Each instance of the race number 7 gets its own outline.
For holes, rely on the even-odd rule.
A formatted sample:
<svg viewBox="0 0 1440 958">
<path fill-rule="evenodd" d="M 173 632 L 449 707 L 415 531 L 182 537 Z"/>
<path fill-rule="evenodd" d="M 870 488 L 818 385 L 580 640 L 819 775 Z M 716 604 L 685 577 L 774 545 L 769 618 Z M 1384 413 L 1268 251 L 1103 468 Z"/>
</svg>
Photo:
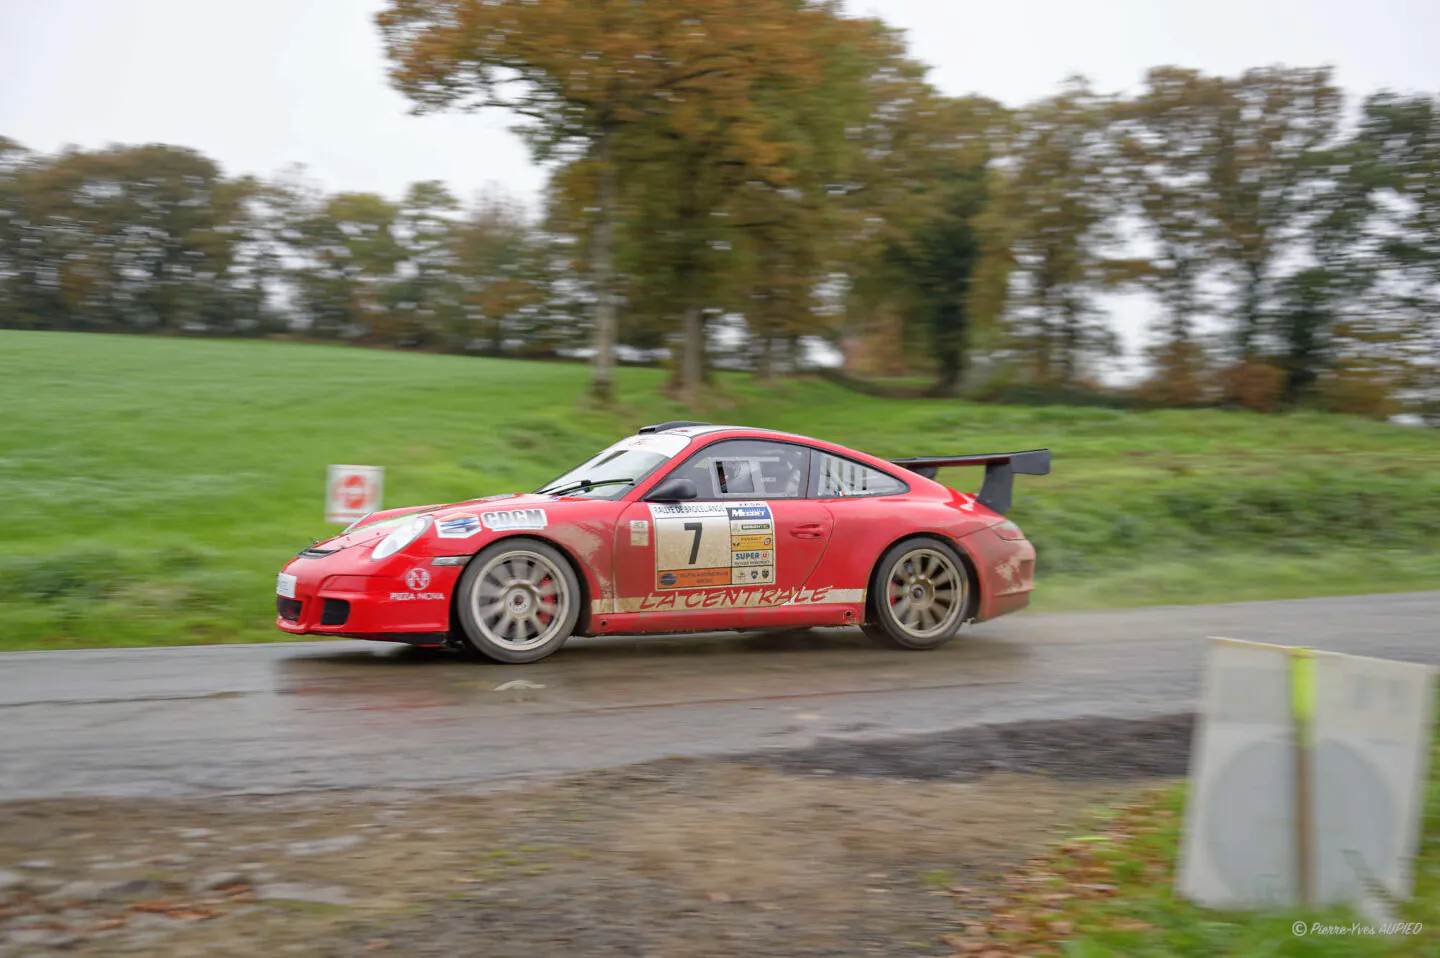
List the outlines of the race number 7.
<svg viewBox="0 0 1440 958">
<path fill-rule="evenodd" d="M 688 564 L 692 566 L 696 563 L 702 536 L 703 526 L 702 522 L 686 522 L 683 527 L 686 531 L 695 533 L 689 559 Z"/>
</svg>

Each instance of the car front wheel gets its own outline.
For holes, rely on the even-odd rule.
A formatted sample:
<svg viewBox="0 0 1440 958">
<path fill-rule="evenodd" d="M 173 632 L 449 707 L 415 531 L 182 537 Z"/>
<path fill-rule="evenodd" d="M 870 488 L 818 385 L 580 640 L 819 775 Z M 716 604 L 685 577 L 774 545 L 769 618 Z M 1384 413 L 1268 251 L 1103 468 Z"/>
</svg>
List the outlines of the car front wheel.
<svg viewBox="0 0 1440 958">
<path fill-rule="evenodd" d="M 963 561 L 954 548 L 938 539 L 910 539 L 890 547 L 876 565 L 871 584 L 874 609 L 864 629 L 868 634 L 889 644 L 912 650 L 933 649 L 945 643 L 958 632 L 966 619 L 970 603 L 970 578 Z"/>
<path fill-rule="evenodd" d="M 515 664 L 535 662 L 557 651 L 572 634 L 579 615 L 580 589 L 578 579 L 566 558 L 556 548 L 534 539 L 506 539 L 487 547 L 469 562 L 457 586 L 457 610 L 463 638 L 470 649 L 499 662 Z"/>
</svg>

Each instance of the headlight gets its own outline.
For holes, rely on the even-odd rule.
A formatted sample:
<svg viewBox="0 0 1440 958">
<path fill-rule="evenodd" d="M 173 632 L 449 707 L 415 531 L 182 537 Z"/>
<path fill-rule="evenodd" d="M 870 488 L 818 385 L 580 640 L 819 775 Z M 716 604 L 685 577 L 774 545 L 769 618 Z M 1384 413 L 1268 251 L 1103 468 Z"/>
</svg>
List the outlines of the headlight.
<svg viewBox="0 0 1440 958">
<path fill-rule="evenodd" d="M 399 552 L 413 543 L 425 532 L 432 522 L 431 515 L 422 515 L 414 518 L 385 537 L 374 549 L 371 556 L 371 561 L 381 561 Z"/>
</svg>

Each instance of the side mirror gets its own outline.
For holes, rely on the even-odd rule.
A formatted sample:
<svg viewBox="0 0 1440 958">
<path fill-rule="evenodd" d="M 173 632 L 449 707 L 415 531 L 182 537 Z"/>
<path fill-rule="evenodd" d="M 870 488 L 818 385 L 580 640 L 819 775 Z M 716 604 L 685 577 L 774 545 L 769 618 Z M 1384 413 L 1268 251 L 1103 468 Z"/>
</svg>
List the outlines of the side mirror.
<svg viewBox="0 0 1440 958">
<path fill-rule="evenodd" d="M 694 481 L 688 478 L 680 477 L 674 477 L 662 481 L 646 498 L 650 501 L 679 501 L 694 500 L 699 498 L 698 490 Z"/>
</svg>

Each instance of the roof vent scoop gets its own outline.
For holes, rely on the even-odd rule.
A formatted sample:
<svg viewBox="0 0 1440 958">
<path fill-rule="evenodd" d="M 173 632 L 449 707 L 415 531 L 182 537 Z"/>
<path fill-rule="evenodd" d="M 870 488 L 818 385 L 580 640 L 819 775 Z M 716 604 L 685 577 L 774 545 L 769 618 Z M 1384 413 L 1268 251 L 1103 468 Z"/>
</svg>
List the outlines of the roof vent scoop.
<svg viewBox="0 0 1440 958">
<path fill-rule="evenodd" d="M 658 433 L 681 428 L 697 426 L 706 426 L 710 423 L 691 421 L 670 421 L 663 423 L 648 425 L 639 429 L 638 433 L 643 435 Z"/>
</svg>

